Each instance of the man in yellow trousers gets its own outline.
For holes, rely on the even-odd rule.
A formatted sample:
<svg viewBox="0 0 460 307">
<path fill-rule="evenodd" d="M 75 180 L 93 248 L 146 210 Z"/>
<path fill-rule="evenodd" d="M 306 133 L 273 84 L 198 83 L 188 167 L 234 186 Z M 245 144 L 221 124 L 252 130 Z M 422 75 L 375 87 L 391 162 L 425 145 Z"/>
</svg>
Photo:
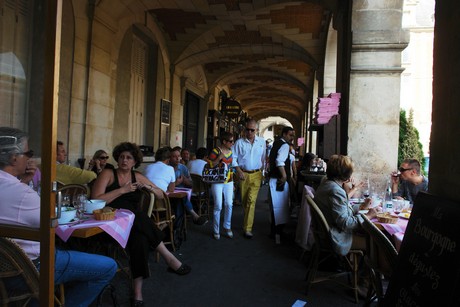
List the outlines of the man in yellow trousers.
<svg viewBox="0 0 460 307">
<path fill-rule="evenodd" d="M 249 239 L 253 237 L 252 231 L 256 201 L 263 177 L 263 170 L 265 166 L 266 145 L 264 139 L 256 135 L 258 131 L 257 122 L 250 118 L 246 123 L 245 128 L 245 137 L 238 139 L 233 147 L 233 165 L 236 169 L 236 175 L 240 181 L 241 194 L 242 198 L 242 203 L 244 210 L 244 217 L 243 228 L 244 236 Z"/>
</svg>

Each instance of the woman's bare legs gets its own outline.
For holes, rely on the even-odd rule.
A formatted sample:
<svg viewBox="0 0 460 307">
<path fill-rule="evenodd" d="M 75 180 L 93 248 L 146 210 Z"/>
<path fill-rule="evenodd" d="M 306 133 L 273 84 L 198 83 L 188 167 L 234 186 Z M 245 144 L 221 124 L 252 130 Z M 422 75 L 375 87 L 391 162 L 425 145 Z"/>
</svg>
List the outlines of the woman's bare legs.
<svg viewBox="0 0 460 307">
<path fill-rule="evenodd" d="M 134 296 L 134 300 L 144 301 L 143 300 L 142 291 L 143 281 L 143 277 L 138 277 L 133 280 Z"/>
<path fill-rule="evenodd" d="M 182 264 L 166 247 L 162 241 L 156 248 L 156 251 L 160 253 L 160 254 L 164 259 L 169 267 L 174 270 L 176 270 L 180 268 Z"/>
</svg>

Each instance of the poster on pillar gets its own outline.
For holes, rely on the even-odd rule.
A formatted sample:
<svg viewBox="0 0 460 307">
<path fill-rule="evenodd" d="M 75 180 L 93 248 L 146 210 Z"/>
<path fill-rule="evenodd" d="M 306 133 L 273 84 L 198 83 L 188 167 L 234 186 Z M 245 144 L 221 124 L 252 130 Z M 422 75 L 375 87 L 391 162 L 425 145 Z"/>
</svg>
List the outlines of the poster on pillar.
<svg viewBox="0 0 460 307">
<path fill-rule="evenodd" d="M 178 146 L 182 147 L 182 132 L 176 132 L 174 140 L 174 146 Z"/>
</svg>

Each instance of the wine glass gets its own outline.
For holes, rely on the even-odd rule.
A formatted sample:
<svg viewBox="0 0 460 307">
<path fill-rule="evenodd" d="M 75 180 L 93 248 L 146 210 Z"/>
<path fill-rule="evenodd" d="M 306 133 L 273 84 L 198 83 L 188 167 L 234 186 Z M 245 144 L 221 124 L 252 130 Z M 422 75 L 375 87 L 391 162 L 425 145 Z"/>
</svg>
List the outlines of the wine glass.
<svg viewBox="0 0 460 307">
<path fill-rule="evenodd" d="M 363 194 L 364 198 L 369 198 L 370 194 L 370 187 L 369 178 L 367 178 L 367 179 L 364 183 L 363 190 Z"/>
</svg>

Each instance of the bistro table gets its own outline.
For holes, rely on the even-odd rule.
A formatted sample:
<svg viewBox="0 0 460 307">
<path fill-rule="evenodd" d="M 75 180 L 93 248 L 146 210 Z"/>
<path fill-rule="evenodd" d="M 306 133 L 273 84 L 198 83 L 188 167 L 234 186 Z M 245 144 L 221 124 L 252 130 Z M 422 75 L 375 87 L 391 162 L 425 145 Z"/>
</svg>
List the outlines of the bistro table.
<svg viewBox="0 0 460 307">
<path fill-rule="evenodd" d="M 65 242 L 71 237 L 88 238 L 100 233 L 105 232 L 117 241 L 121 247 L 125 248 L 127 243 L 134 220 L 135 215 L 131 211 L 123 209 L 119 209 L 115 211 L 115 220 L 95 220 L 91 214 L 88 219 L 82 222 L 78 222 L 60 225 L 55 230 L 56 235 Z"/>
<path fill-rule="evenodd" d="M 192 188 L 178 187 L 176 187 L 173 192 L 166 192 L 169 198 L 182 198 L 187 197 L 187 198 L 190 202 L 192 193 Z"/>
<path fill-rule="evenodd" d="M 393 240 L 396 250 L 399 251 L 408 223 L 408 219 L 401 217 L 400 217 L 397 222 L 393 224 L 385 223 L 380 223 L 376 218 L 372 219 L 372 222 L 380 229 L 385 231 Z"/>
</svg>

